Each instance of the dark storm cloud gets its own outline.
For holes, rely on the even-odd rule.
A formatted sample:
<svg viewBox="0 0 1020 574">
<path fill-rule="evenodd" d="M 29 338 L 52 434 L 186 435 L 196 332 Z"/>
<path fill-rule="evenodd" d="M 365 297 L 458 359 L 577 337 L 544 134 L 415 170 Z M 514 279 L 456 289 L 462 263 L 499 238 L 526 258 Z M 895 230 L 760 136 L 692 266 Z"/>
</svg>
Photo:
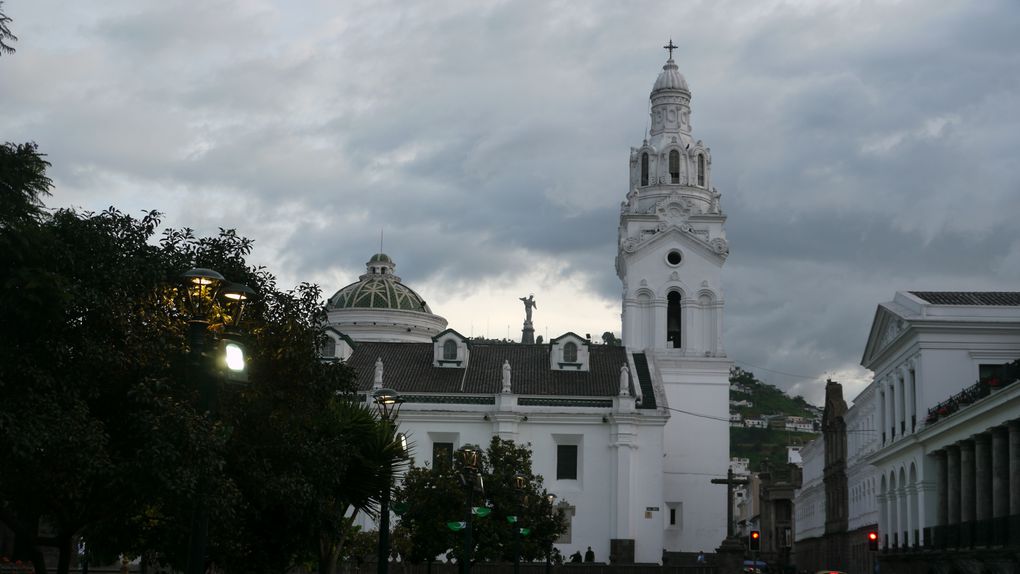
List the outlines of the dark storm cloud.
<svg viewBox="0 0 1020 574">
<path fill-rule="evenodd" d="M 647 125 L 647 95 L 665 57 L 658 47 L 673 36 L 678 64 L 693 89 L 693 134 L 713 149 L 713 184 L 721 191 L 732 252 L 723 273 L 729 355 L 766 379 L 818 400 L 819 378 L 830 372 L 853 378 L 852 398 L 866 374 L 857 366 L 876 304 L 900 289 L 1017 289 L 1020 278 L 1020 234 L 1012 223 L 1020 207 L 1016 150 L 1020 148 L 1020 46 L 1013 24 L 1020 19 L 1020 4 L 1007 0 L 972 3 L 892 2 L 526 3 L 306 3 L 300 11 L 283 2 L 183 1 L 151 5 L 123 2 L 70 6 L 42 2 L 5 4 L 22 38 L 16 56 L 0 58 L 0 98 L 10 109 L 0 120 L 4 139 L 35 140 L 51 155 L 59 204 L 163 209 L 172 226 L 233 227 L 257 240 L 256 256 L 287 280 L 353 281 L 385 230 L 385 247 L 409 284 L 440 284 L 464 294 L 487 282 L 510 282 L 545 262 L 555 262 L 558 283 L 572 280 L 616 310 L 621 286 L 613 268 L 619 200 L 626 194 L 629 147 L 639 145 Z M 328 294 L 342 285 L 323 284 Z"/>
</svg>

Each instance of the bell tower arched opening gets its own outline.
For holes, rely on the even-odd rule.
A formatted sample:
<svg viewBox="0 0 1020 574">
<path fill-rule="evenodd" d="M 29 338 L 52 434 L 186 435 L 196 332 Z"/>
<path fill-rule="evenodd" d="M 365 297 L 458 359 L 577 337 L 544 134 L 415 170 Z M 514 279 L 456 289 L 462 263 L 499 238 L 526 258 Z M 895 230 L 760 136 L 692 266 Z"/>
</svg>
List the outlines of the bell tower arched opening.
<svg viewBox="0 0 1020 574">
<path fill-rule="evenodd" d="M 682 315 L 681 294 L 677 291 L 672 291 L 667 294 L 667 348 L 682 348 Z"/>
</svg>

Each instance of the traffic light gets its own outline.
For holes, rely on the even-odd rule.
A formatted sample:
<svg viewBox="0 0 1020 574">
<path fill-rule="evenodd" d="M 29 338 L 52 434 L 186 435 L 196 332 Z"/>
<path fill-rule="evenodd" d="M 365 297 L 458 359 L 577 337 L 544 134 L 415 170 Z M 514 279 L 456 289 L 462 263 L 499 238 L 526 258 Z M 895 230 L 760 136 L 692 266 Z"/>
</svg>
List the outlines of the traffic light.
<svg viewBox="0 0 1020 574">
<path fill-rule="evenodd" d="M 760 550 L 760 546 L 761 540 L 760 531 L 756 530 L 753 530 L 749 532 L 748 545 L 749 550 L 756 551 Z"/>
<path fill-rule="evenodd" d="M 870 531 L 867 533 L 868 543 L 868 549 L 876 552 L 879 548 L 879 534 L 875 531 Z"/>
</svg>

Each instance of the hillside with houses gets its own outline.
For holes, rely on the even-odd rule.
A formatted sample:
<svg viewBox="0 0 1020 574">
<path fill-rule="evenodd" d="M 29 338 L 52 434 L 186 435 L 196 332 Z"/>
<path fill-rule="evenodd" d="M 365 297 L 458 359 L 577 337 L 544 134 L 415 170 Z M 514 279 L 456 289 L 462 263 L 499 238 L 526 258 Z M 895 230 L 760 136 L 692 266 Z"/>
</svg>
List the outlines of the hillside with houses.
<svg viewBox="0 0 1020 574">
<path fill-rule="evenodd" d="M 750 471 L 759 471 L 763 461 L 768 460 L 774 469 L 789 462 L 799 462 L 799 448 L 816 437 L 820 427 L 822 409 L 808 403 L 801 396 L 791 397 L 776 387 L 756 379 L 751 372 L 735 367 L 730 373 L 730 459 L 746 459 Z"/>
</svg>

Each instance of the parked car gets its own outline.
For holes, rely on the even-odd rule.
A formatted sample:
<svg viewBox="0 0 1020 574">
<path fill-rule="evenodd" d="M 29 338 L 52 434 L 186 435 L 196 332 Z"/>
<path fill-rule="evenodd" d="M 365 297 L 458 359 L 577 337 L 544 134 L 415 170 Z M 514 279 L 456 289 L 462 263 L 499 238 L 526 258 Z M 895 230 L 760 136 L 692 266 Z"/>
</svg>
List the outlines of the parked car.
<svg viewBox="0 0 1020 574">
<path fill-rule="evenodd" d="M 767 563 L 761 560 L 743 560 L 743 574 L 769 574 L 771 572 Z"/>
</svg>

